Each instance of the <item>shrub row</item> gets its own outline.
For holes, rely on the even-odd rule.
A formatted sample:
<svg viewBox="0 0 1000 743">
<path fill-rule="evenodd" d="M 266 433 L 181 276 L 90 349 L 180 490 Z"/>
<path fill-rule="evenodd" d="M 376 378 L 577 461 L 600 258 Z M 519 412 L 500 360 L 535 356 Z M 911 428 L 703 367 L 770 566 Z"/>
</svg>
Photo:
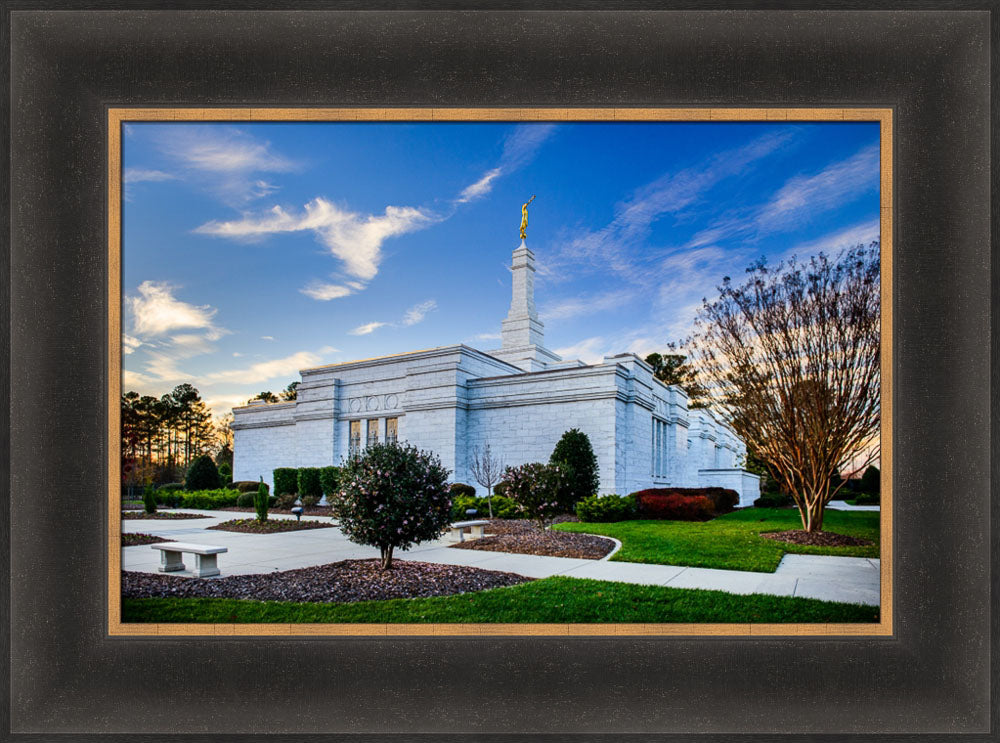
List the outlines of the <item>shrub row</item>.
<svg viewBox="0 0 1000 743">
<path fill-rule="evenodd" d="M 290 494 L 306 497 L 315 497 L 317 502 L 323 495 L 330 496 L 338 489 L 340 468 L 333 466 L 326 467 L 278 468 L 273 470 L 274 488 L 274 494 L 279 496 Z"/>
<path fill-rule="evenodd" d="M 762 494 L 759 498 L 754 501 L 753 506 L 760 508 L 778 508 L 790 506 L 793 502 L 792 498 L 785 494 L 772 492 Z"/>
<path fill-rule="evenodd" d="M 637 515 L 637 507 L 635 495 L 631 495 L 623 497 L 614 494 L 604 496 L 592 495 L 578 502 L 575 508 L 576 514 L 581 521 L 592 523 L 608 523 L 634 519 Z"/>
<path fill-rule="evenodd" d="M 644 503 L 648 496 L 657 496 L 704 497 L 708 499 L 711 505 L 712 517 L 732 512 L 735 508 L 739 501 L 739 494 L 734 490 L 717 487 L 703 487 L 701 488 L 652 488 L 632 493 L 636 498 L 640 517 L 644 516 Z"/>
<path fill-rule="evenodd" d="M 210 510 L 237 505 L 240 494 L 237 490 L 222 489 L 193 491 L 165 491 L 161 489 L 156 491 L 156 498 L 157 504 L 173 507 L 188 508 Z"/>
<path fill-rule="evenodd" d="M 452 497 L 451 517 L 453 521 L 463 520 L 467 518 L 466 510 L 471 509 L 476 509 L 476 518 L 486 518 L 490 512 L 490 501 L 485 497 L 473 497 L 461 495 Z M 492 511 L 494 518 L 509 519 L 515 519 L 522 518 L 522 514 L 518 511 L 516 504 L 512 499 L 499 495 L 493 495 L 492 500 Z"/>
</svg>

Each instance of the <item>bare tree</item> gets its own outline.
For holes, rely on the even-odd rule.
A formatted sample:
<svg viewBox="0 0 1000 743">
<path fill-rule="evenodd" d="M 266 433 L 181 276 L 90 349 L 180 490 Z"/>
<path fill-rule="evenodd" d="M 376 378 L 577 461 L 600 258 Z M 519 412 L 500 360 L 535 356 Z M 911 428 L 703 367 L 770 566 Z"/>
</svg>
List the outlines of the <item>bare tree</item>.
<svg viewBox="0 0 1000 743">
<path fill-rule="evenodd" d="M 487 494 L 489 513 L 489 518 L 493 519 L 492 506 L 492 490 L 494 485 L 500 481 L 504 470 L 504 463 L 502 458 L 494 456 L 491 451 L 490 444 L 486 443 L 482 451 L 477 445 L 473 450 L 471 469 L 472 473 L 477 482 L 487 490 Z"/>
<path fill-rule="evenodd" d="M 686 342 L 714 405 L 795 501 L 805 532 L 822 531 L 824 508 L 844 482 L 833 474 L 851 467 L 859 472 L 879 456 L 880 392 L 880 298 L 879 243 L 842 252 L 833 262 L 823 253 L 802 264 L 793 259 L 770 270 L 763 261 L 748 268 L 748 281 L 737 287 L 726 276 L 717 301 L 704 301 L 696 317 L 693 336 Z"/>
</svg>

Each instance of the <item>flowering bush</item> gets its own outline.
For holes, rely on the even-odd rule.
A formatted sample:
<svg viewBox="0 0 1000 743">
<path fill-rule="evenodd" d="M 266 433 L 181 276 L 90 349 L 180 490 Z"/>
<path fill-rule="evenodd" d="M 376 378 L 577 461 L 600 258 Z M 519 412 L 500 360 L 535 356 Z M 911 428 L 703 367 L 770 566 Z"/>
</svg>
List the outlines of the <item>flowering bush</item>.
<svg viewBox="0 0 1000 743">
<path fill-rule="evenodd" d="M 362 455 L 348 460 L 341 470 L 338 490 L 333 499 L 333 513 L 339 520 L 342 531 L 352 542 L 379 547 L 382 569 L 391 569 L 394 548 L 406 549 L 414 544 L 440 537 L 449 526 L 451 519 L 451 502 L 447 482 L 449 471 L 444 468 L 436 455 L 419 451 L 413 446 L 393 443 L 371 444 Z"/>
<path fill-rule="evenodd" d="M 566 511 L 559 505 L 559 493 L 564 481 L 564 471 L 560 465 L 554 464 L 529 463 L 516 467 L 508 467 L 501 482 L 504 486 L 504 495 L 513 501 L 517 509 L 523 517 L 534 520 L 543 531 L 555 516 Z"/>
</svg>

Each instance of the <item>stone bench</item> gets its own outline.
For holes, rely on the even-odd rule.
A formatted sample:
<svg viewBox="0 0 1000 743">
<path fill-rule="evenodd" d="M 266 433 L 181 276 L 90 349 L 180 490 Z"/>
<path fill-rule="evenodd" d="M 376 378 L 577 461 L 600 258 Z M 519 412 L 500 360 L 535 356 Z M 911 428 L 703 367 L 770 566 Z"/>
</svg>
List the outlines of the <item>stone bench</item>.
<svg viewBox="0 0 1000 743">
<path fill-rule="evenodd" d="M 465 530 L 470 528 L 472 536 L 479 538 L 483 537 L 485 533 L 485 527 L 489 524 L 489 520 L 473 520 L 457 522 L 451 524 L 451 535 L 460 542 L 464 541 Z"/>
<path fill-rule="evenodd" d="M 152 549 L 159 550 L 161 554 L 161 561 L 160 572 L 170 572 L 186 570 L 182 558 L 183 552 L 195 554 L 196 566 L 194 572 L 195 576 L 201 578 L 219 575 L 220 571 L 217 564 L 217 555 L 228 551 L 228 548 L 215 546 L 175 542 L 151 544 Z"/>
</svg>

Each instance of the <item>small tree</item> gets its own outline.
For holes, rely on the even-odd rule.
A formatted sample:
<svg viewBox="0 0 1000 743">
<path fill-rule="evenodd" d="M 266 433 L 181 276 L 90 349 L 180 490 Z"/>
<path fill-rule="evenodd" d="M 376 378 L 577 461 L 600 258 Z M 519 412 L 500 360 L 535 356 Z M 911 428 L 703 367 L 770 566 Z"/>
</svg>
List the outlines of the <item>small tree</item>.
<svg viewBox="0 0 1000 743">
<path fill-rule="evenodd" d="M 490 444 L 486 443 L 481 451 L 478 446 L 474 447 L 470 469 L 477 482 L 486 489 L 488 502 L 489 518 L 493 518 L 492 504 L 493 486 L 500 481 L 504 470 L 503 458 L 492 455 Z"/>
<path fill-rule="evenodd" d="M 559 503 L 558 496 L 564 481 L 564 473 L 561 466 L 557 464 L 528 463 L 517 467 L 507 467 L 502 481 L 505 495 L 513 500 L 519 512 L 525 518 L 533 520 L 544 531 L 554 517 L 564 512 Z"/>
<path fill-rule="evenodd" d="M 560 465 L 563 469 L 563 483 L 558 498 L 560 507 L 565 511 L 572 512 L 577 502 L 596 494 L 599 486 L 598 465 L 588 435 L 574 428 L 564 433 L 554 449 L 550 459 L 550 464 Z"/>
<path fill-rule="evenodd" d="M 218 471 L 214 462 L 210 456 L 202 455 L 195 458 L 188 469 L 185 479 L 185 489 L 189 491 L 218 489 L 220 487 Z"/>
<path fill-rule="evenodd" d="M 258 522 L 262 523 L 267 521 L 268 515 L 269 495 L 268 488 L 261 478 L 261 480 L 254 498 L 254 505 Z"/>
<path fill-rule="evenodd" d="M 232 466 L 228 463 L 223 461 L 222 463 L 217 463 L 220 486 L 223 487 L 227 486 L 233 480 Z"/>
<path fill-rule="evenodd" d="M 151 483 L 146 485 L 143 495 L 143 501 L 145 512 L 148 514 L 152 514 L 156 512 L 157 508 L 154 486 Z"/>
<path fill-rule="evenodd" d="M 362 455 L 349 459 L 341 469 L 340 486 L 334 502 L 334 512 L 345 535 L 353 542 L 380 548 L 382 570 L 391 569 L 393 552 L 396 548 L 405 549 L 414 544 L 439 538 L 450 525 L 451 502 L 447 482 L 449 471 L 443 467 L 437 455 L 417 450 L 414 446 L 388 442 L 370 445 Z"/>
</svg>

